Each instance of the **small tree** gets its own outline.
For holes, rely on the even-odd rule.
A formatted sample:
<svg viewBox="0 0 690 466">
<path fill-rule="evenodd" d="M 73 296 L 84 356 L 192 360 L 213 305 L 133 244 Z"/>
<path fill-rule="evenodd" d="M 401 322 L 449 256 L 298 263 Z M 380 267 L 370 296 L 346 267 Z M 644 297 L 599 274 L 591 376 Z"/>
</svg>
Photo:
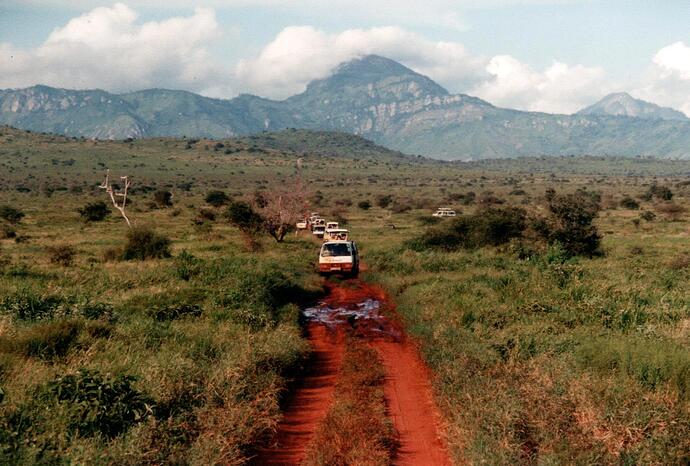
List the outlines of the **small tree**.
<svg viewBox="0 0 690 466">
<path fill-rule="evenodd" d="M 371 207 L 371 202 L 367 200 L 362 200 L 364 201 L 359 201 L 357 205 L 358 207 L 359 208 L 363 210 L 369 210 Z"/>
<path fill-rule="evenodd" d="M 379 195 L 377 198 L 376 202 L 379 207 L 384 209 L 388 207 L 393 201 L 393 196 L 389 194 L 385 195 Z"/>
<path fill-rule="evenodd" d="M 172 198 L 173 200 L 173 195 L 170 191 L 166 190 L 158 190 L 154 192 L 154 201 L 158 207 L 169 207 L 173 205 Z"/>
<path fill-rule="evenodd" d="M 15 224 L 19 223 L 25 215 L 21 210 L 15 208 L 8 205 L 0 206 L 0 217 L 10 223 Z"/>
<path fill-rule="evenodd" d="M 205 198 L 205 202 L 214 207 L 220 207 L 228 203 L 230 200 L 229 196 L 223 191 L 219 190 L 213 190 L 208 192 Z"/>
<path fill-rule="evenodd" d="M 127 196 L 129 187 L 132 186 L 128 176 L 120 177 L 124 185 L 121 190 L 115 192 L 112 184 L 109 180 L 109 170 L 108 168 L 103 184 L 99 186 L 101 189 L 105 189 L 109 196 L 114 206 L 121 214 L 130 228 L 132 227 L 131 223 L 126 214 Z M 116 198 L 121 198 L 119 203 Z"/>
<path fill-rule="evenodd" d="M 256 248 L 256 238 L 263 228 L 264 220 L 247 202 L 240 201 L 230 203 L 227 211 L 227 215 L 229 222 L 239 229 L 245 239 L 248 246 L 252 249 Z"/>
<path fill-rule="evenodd" d="M 166 258 L 171 256 L 170 249 L 171 242 L 169 238 L 157 233 L 149 227 L 142 226 L 130 229 L 127 234 L 127 242 L 123 251 L 122 258 L 126 260 L 144 260 L 154 258 Z"/>
<path fill-rule="evenodd" d="M 92 222 L 103 221 L 111 212 L 106 203 L 102 201 L 98 201 L 93 203 L 87 203 L 84 207 L 77 210 L 83 219 L 88 222 Z"/>
<path fill-rule="evenodd" d="M 542 232 L 547 238 L 550 243 L 559 243 L 570 256 L 584 255 L 589 257 L 601 254 L 600 245 L 601 238 L 596 227 L 593 223 L 600 209 L 597 196 L 589 192 L 579 191 L 574 194 L 558 195 L 554 194 L 549 202 L 550 217 L 546 227 Z"/>
</svg>

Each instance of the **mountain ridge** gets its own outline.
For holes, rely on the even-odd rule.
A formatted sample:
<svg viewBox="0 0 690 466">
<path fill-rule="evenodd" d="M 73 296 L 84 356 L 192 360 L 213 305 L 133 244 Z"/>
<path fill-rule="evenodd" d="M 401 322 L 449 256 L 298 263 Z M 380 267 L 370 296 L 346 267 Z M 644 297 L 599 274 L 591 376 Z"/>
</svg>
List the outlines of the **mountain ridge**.
<svg viewBox="0 0 690 466">
<path fill-rule="evenodd" d="M 385 57 L 369 55 L 341 64 L 328 77 L 310 82 L 304 92 L 279 101 L 244 93 L 230 100 L 208 98 L 186 91 L 150 89 L 115 95 L 101 90 L 72 91 L 41 86 L 15 90 L 0 91 L 0 122 L 30 130 L 99 138 L 121 139 L 129 137 L 172 136 L 223 138 L 291 128 L 347 132 L 365 137 L 394 150 L 445 159 L 476 160 L 490 158 L 560 155 L 604 155 L 625 156 L 690 157 L 690 119 L 641 118 L 603 113 L 564 115 L 521 111 L 497 107 L 479 98 L 461 94 L 452 94 L 429 78 Z"/>
<path fill-rule="evenodd" d="M 690 120 L 685 114 L 672 108 L 660 106 L 656 104 L 632 97 L 628 92 L 615 92 L 607 95 L 592 105 L 588 106 L 577 112 L 580 115 L 602 115 L 623 116 L 650 119 L 675 120 L 685 121 Z"/>
</svg>

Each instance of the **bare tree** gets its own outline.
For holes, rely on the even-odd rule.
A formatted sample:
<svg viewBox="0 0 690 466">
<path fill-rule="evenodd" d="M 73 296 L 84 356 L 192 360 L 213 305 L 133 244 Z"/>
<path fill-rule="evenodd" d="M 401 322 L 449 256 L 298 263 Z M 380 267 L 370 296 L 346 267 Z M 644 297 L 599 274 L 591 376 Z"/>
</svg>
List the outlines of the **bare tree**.
<svg viewBox="0 0 690 466">
<path fill-rule="evenodd" d="M 128 188 L 130 187 L 131 183 L 127 175 L 120 177 L 123 183 L 123 187 L 117 192 L 114 191 L 112 184 L 109 180 L 109 170 L 108 168 L 103 184 L 98 187 L 106 190 L 110 197 L 113 205 L 121 214 L 125 220 L 130 229 L 132 226 L 130 221 L 126 214 L 126 208 Z M 119 203 L 116 197 L 121 199 Z"/>
<path fill-rule="evenodd" d="M 278 242 L 282 242 L 287 234 L 294 228 L 296 223 L 305 217 L 309 207 L 308 196 L 307 191 L 301 179 L 301 159 L 298 159 L 298 169 L 293 183 L 280 186 L 276 186 L 262 194 L 262 205 L 257 206 L 260 213 L 264 220 L 264 229 Z"/>
</svg>

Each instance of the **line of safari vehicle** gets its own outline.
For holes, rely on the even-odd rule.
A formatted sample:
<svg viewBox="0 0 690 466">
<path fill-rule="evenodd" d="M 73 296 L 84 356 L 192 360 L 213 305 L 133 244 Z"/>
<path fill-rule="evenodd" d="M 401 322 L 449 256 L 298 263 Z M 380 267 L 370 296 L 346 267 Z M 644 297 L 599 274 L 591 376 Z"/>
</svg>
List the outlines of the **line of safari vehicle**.
<svg viewBox="0 0 690 466">
<path fill-rule="evenodd" d="M 328 222 L 316 212 L 312 212 L 308 219 L 298 222 L 296 226 L 298 230 L 310 230 L 315 237 L 323 240 L 320 250 L 318 263 L 319 273 L 325 276 L 333 274 L 339 274 L 351 277 L 356 277 L 359 272 L 359 256 L 357 246 L 355 242 L 349 239 L 349 230 L 340 228 L 338 222 Z"/>
</svg>

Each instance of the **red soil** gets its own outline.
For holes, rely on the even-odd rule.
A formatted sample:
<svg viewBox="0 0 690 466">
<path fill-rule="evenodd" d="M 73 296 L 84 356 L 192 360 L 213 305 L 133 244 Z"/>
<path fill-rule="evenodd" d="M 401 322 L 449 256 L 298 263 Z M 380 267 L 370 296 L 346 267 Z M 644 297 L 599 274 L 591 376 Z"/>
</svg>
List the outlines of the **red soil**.
<svg viewBox="0 0 690 466">
<path fill-rule="evenodd" d="M 372 343 L 384 364 L 386 375 L 384 390 L 389 415 L 399 435 L 399 447 L 393 463 L 397 465 L 451 465 L 447 449 L 441 435 L 440 418 L 433 400 L 427 369 L 418 356 L 415 347 L 408 342 L 392 342 L 377 340 Z"/>
<path fill-rule="evenodd" d="M 312 354 L 309 363 L 308 371 L 287 401 L 287 406 L 271 447 L 260 451 L 252 463 L 256 465 L 296 465 L 301 463 L 305 456 L 307 446 L 312 439 L 319 423 L 325 416 L 331 403 L 338 373 L 340 369 L 344 347 L 344 341 L 342 333 L 329 332 L 324 326 L 312 324 L 307 327 L 308 339 L 312 346 Z"/>
<path fill-rule="evenodd" d="M 440 417 L 434 403 L 428 370 L 419 357 L 416 348 L 405 336 L 390 304 L 386 315 L 392 317 L 385 322 L 353 322 L 354 334 L 369 341 L 377 351 L 386 371 L 384 390 L 388 412 L 399 435 L 400 447 L 394 460 L 395 465 L 452 465 L 441 432 Z M 313 437 L 318 424 L 328 411 L 342 359 L 343 347 L 342 334 L 334 335 L 323 326 L 310 323 L 307 334 L 314 350 L 314 360 L 300 387 L 296 389 L 279 426 L 274 446 L 261 452 L 254 464 L 269 465 L 297 465 L 304 459 L 306 447 Z M 387 295 L 381 288 L 354 280 L 349 280 L 339 285 L 326 282 L 328 294 L 324 300 L 325 304 L 332 307 L 355 305 L 369 299 L 377 299 L 383 305 L 389 301 Z"/>
</svg>

